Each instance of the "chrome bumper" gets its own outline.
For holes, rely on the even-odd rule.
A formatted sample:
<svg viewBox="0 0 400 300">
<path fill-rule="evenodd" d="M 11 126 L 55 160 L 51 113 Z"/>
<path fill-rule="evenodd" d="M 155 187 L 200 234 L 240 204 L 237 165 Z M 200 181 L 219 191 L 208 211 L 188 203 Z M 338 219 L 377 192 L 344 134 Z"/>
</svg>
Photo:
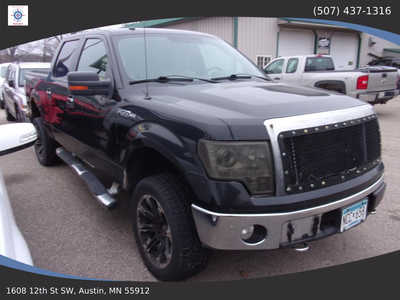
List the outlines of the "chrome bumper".
<svg viewBox="0 0 400 300">
<path fill-rule="evenodd" d="M 371 103 L 382 103 L 387 101 L 399 95 L 399 89 L 394 89 L 396 90 L 392 90 L 380 92 L 369 92 L 357 94 L 357 98 L 366 102 Z"/>
<path fill-rule="evenodd" d="M 357 193 L 334 202 L 319 206 L 306 209 L 289 212 L 277 213 L 255 214 L 230 214 L 213 212 L 192 204 L 192 212 L 199 237 L 202 243 L 210 248 L 230 250 L 247 250 L 274 249 L 279 248 L 284 244 L 288 243 L 287 231 L 289 226 L 293 226 L 299 230 L 293 238 L 294 241 L 299 239 L 306 234 L 313 230 L 314 225 L 313 223 L 316 218 L 321 220 L 322 215 L 328 212 L 348 206 L 363 199 L 373 193 L 384 184 L 384 180 L 383 176 L 367 188 Z M 265 238 L 255 243 L 248 243 L 242 240 L 241 234 L 243 229 L 257 224 L 267 229 L 267 234 Z"/>
</svg>

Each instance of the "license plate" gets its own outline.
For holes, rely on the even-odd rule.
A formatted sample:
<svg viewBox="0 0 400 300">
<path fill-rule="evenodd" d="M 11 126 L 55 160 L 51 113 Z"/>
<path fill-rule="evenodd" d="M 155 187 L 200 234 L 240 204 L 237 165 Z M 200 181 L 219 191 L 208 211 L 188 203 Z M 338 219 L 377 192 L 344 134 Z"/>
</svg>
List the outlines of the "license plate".
<svg viewBox="0 0 400 300">
<path fill-rule="evenodd" d="M 365 199 L 363 200 L 343 209 L 342 212 L 341 222 L 341 226 L 340 231 L 342 232 L 347 230 L 357 225 L 366 219 L 367 211 L 367 205 L 368 201 L 369 200 Z"/>
</svg>

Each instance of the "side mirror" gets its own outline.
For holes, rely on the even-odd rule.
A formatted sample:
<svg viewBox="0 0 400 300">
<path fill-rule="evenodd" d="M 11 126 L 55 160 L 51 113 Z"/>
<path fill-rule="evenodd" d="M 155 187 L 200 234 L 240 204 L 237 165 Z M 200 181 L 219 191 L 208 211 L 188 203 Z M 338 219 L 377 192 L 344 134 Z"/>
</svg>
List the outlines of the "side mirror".
<svg viewBox="0 0 400 300">
<path fill-rule="evenodd" d="M 13 124 L 0 125 L 0 156 L 14 152 L 24 149 L 33 145 L 37 138 L 37 133 L 35 128 L 32 123 L 13 123 Z"/>
<path fill-rule="evenodd" d="M 14 80 L 9 80 L 8 83 L 9 86 L 14 88 L 15 87 Z"/>
<path fill-rule="evenodd" d="M 87 72 L 78 71 L 74 72 L 69 72 L 67 77 L 69 90 L 72 95 L 80 95 L 84 96 L 97 95 L 110 95 L 112 86 L 111 85 L 111 81 L 108 79 L 104 80 L 100 80 L 98 74 L 94 72 Z"/>
</svg>

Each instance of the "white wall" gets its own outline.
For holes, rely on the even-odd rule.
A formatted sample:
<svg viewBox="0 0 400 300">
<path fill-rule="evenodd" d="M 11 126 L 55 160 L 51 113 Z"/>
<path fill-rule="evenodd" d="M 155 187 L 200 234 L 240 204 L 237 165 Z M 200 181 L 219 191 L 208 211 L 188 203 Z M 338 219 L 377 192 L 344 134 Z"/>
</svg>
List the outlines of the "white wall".
<svg viewBox="0 0 400 300">
<path fill-rule="evenodd" d="M 381 56 L 384 48 L 400 48 L 400 45 L 395 44 L 381 38 L 364 33 L 362 33 L 361 51 L 360 54 L 360 66 L 366 65 L 367 63 L 373 59 L 372 57 L 368 55 L 368 53 L 372 53 L 376 55 Z M 376 42 L 376 44 L 371 47 L 368 46 L 368 41 L 371 36 L 372 40 Z"/>
<path fill-rule="evenodd" d="M 177 29 L 197 31 L 201 32 L 215 35 L 221 38 L 227 42 L 233 45 L 233 17 L 210 17 L 206 18 L 191 20 L 185 20 L 184 22 L 175 24 L 166 24 L 165 28 L 173 29 Z"/>
<path fill-rule="evenodd" d="M 277 18 L 238 17 L 238 49 L 247 56 L 254 62 L 256 62 L 256 55 L 270 55 L 274 58 L 276 56 L 277 38 L 278 27 L 277 22 Z"/>
</svg>

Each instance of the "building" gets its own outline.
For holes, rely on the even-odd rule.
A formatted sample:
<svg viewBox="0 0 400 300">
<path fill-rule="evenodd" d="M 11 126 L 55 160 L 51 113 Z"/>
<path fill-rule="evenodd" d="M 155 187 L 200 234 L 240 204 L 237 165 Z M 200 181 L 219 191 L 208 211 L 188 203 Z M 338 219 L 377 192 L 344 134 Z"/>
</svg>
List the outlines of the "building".
<svg viewBox="0 0 400 300">
<path fill-rule="evenodd" d="M 312 54 L 329 54 L 333 56 L 337 69 L 352 69 L 365 65 L 374 58 L 370 54 L 377 56 L 395 56 L 400 55 L 400 46 L 362 32 L 338 26 L 300 21 L 293 18 L 270 18 L 248 17 L 206 17 L 201 18 L 174 18 L 162 19 L 131 23 L 125 26 L 130 27 L 152 27 L 191 30 L 213 34 L 223 39 L 235 47 L 261 67 L 273 58 L 280 56 Z"/>
</svg>

